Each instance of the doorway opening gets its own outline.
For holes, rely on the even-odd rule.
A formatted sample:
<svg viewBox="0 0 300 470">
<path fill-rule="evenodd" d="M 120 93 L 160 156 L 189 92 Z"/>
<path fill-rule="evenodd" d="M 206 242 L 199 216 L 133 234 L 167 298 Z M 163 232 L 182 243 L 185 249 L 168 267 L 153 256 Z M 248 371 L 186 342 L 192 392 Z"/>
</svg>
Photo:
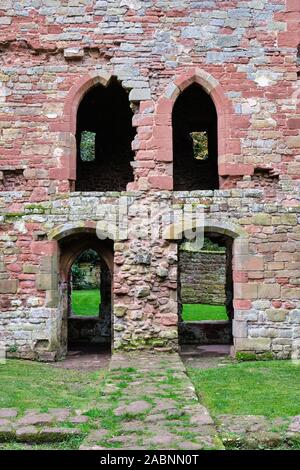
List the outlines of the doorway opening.
<svg viewBox="0 0 300 470">
<path fill-rule="evenodd" d="M 182 349 L 189 351 L 197 350 L 208 355 L 213 354 L 221 355 L 228 354 L 233 341 L 232 334 L 232 322 L 234 314 L 233 303 L 232 249 L 233 239 L 223 234 L 205 232 L 204 245 L 200 248 L 193 242 L 183 239 L 179 245 L 178 292 L 179 340 Z"/>
<path fill-rule="evenodd" d="M 94 231 L 77 233 L 66 237 L 60 241 L 61 263 L 60 301 L 62 324 L 61 340 L 62 344 L 62 356 L 72 351 L 93 350 L 97 351 L 110 349 L 112 340 L 112 279 L 113 257 L 113 243 L 108 240 L 103 241 L 98 239 Z"/>
</svg>

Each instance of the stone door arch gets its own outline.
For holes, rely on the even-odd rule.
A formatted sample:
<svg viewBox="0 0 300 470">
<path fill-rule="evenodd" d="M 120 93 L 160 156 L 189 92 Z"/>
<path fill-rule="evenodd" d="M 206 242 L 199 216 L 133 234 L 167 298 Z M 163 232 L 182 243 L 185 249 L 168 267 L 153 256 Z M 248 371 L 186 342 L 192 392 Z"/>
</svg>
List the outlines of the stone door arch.
<svg viewBox="0 0 300 470">
<path fill-rule="evenodd" d="M 232 315 L 232 327 L 233 345 L 230 352 L 234 354 L 239 348 L 240 339 L 246 337 L 247 333 L 247 323 L 238 315 L 239 305 L 243 299 L 243 285 L 239 280 L 243 274 L 243 270 L 247 269 L 247 265 L 251 260 L 252 257 L 249 253 L 249 243 L 248 234 L 243 228 L 229 220 L 220 220 L 209 217 L 205 217 L 204 222 L 204 227 L 198 227 L 194 221 L 191 221 L 190 226 L 184 229 L 194 230 L 199 229 L 208 234 L 211 233 L 218 234 L 232 240 Z M 165 228 L 164 234 L 164 238 L 170 240 L 177 242 L 178 246 L 184 235 L 182 225 L 173 224 Z"/>
<path fill-rule="evenodd" d="M 80 254 L 89 249 L 94 250 L 105 263 L 110 273 L 110 288 L 112 293 L 113 278 L 113 242 L 110 240 L 101 240 L 97 237 L 95 224 L 74 225 L 68 224 L 54 230 L 49 236 L 58 242 L 58 263 L 59 269 L 58 284 L 57 333 L 58 343 L 57 347 L 58 353 L 58 357 L 64 357 L 68 349 L 68 321 L 70 313 L 70 271 L 73 264 Z M 109 315 L 109 330 L 112 331 L 111 325 L 112 321 L 112 294 L 110 294 L 109 305 L 104 305 L 105 315 Z M 99 319 L 100 324 L 104 318 Z"/>
</svg>

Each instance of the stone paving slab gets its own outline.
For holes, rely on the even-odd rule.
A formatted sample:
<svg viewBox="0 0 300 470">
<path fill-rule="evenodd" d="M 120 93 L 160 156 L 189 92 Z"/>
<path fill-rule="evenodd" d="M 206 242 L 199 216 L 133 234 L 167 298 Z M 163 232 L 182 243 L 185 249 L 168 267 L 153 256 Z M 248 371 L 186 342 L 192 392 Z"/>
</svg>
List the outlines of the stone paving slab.
<svg viewBox="0 0 300 470">
<path fill-rule="evenodd" d="M 219 415 L 216 420 L 219 434 L 224 444 L 227 448 L 233 448 L 256 449 L 264 447 L 268 449 L 282 447 L 290 447 L 296 444 L 300 445 L 300 416 L 288 417 L 267 418 L 266 416 L 246 415 L 241 416 L 235 415 Z"/>
<path fill-rule="evenodd" d="M 125 449 L 163 449 L 167 450 L 186 449 L 224 449 L 222 443 L 218 437 L 216 428 L 207 409 L 198 402 L 194 387 L 187 375 L 185 368 L 178 354 L 174 353 L 164 353 L 156 354 L 140 353 L 117 353 L 112 356 L 109 371 L 103 393 L 103 403 L 110 403 L 110 407 L 103 415 L 103 419 L 99 418 L 99 429 L 90 433 L 81 445 L 80 449 L 108 449 L 112 448 Z M 106 424 L 108 415 L 115 425 L 110 427 Z"/>
<path fill-rule="evenodd" d="M 78 426 L 89 421 L 89 417 L 81 414 L 81 411 L 67 408 L 55 408 L 51 409 L 46 413 L 42 413 L 36 409 L 29 409 L 22 413 L 14 408 L 8 408 L 4 409 L 0 409 L 0 443 L 14 441 L 27 443 L 56 442 L 65 440 L 73 436 L 84 435 Z M 67 427 L 61 427 L 63 423 Z"/>
</svg>

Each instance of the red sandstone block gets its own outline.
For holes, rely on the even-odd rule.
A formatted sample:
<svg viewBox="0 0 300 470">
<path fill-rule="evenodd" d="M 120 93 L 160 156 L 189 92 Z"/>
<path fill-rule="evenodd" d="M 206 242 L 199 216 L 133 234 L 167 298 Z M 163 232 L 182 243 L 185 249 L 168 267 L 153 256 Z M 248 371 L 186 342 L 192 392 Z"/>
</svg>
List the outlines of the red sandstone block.
<svg viewBox="0 0 300 470">
<path fill-rule="evenodd" d="M 35 289 L 35 283 L 36 282 L 27 280 L 25 281 L 20 281 L 19 286 L 21 290 L 29 290 L 35 293 L 36 292 L 32 290 Z"/>
<path fill-rule="evenodd" d="M 35 241 L 30 244 L 31 253 L 35 254 L 42 255 L 52 255 L 57 252 L 57 242 L 55 241 Z"/>
<path fill-rule="evenodd" d="M 241 152 L 241 147 L 240 140 L 238 139 L 229 139 L 227 142 L 227 146 L 226 148 L 228 153 L 236 154 L 240 154 Z"/>
<path fill-rule="evenodd" d="M 231 125 L 235 128 L 245 129 L 250 127 L 250 121 L 249 117 L 245 116 L 233 116 L 231 119 Z M 251 96 L 254 96 L 255 94 L 256 93 L 251 93 Z"/>
<path fill-rule="evenodd" d="M 156 139 L 172 139 L 172 127 L 170 126 L 154 126 L 153 129 L 153 137 Z"/>
<path fill-rule="evenodd" d="M 18 212 L 23 212 L 23 205 L 19 203 L 13 203 L 9 205 L 7 210 L 8 210 L 9 213 Z"/>
<path fill-rule="evenodd" d="M 245 270 L 254 271 L 260 271 L 264 269 L 264 258 L 261 256 L 252 256 L 250 255 L 246 257 L 245 261 L 244 266 L 243 266 Z"/>
<path fill-rule="evenodd" d="M 295 303 L 290 301 L 286 301 L 285 303 L 284 301 L 283 307 L 286 309 L 291 310 L 289 309 L 294 309 L 296 307 Z"/>
<path fill-rule="evenodd" d="M 136 191 L 138 188 L 138 184 L 135 182 L 132 182 L 128 183 L 126 187 L 127 191 Z"/>
<path fill-rule="evenodd" d="M 48 193 L 46 188 L 42 187 L 36 187 L 32 192 L 29 200 L 32 202 L 39 202 L 44 201 L 48 199 Z"/>
<path fill-rule="evenodd" d="M 149 149 L 159 149 L 160 151 L 163 150 L 171 150 L 172 152 L 172 139 L 170 138 L 154 138 L 147 142 L 146 148 Z"/>
<path fill-rule="evenodd" d="M 254 171 L 254 166 L 249 164 L 244 164 L 238 163 L 236 164 L 220 164 L 218 168 L 219 168 L 219 175 L 222 176 L 237 176 L 248 175 L 252 175 Z"/>
<path fill-rule="evenodd" d="M 286 0 L 286 9 L 289 13 L 291 11 L 295 11 L 295 12 L 299 11 L 300 3 L 299 5 L 299 0 Z"/>
<path fill-rule="evenodd" d="M 49 170 L 49 179 L 62 180 L 64 180 L 69 179 L 70 173 L 70 172 L 69 168 L 65 167 L 67 168 L 54 168 Z"/>
<path fill-rule="evenodd" d="M 161 98 L 158 103 L 157 105 L 156 112 L 157 115 L 162 114 L 166 114 L 171 115 L 173 106 L 173 101 L 170 99 L 165 98 Z"/>
<path fill-rule="evenodd" d="M 290 129 L 299 129 L 300 127 L 300 118 L 292 118 L 287 120 L 287 124 Z"/>
<path fill-rule="evenodd" d="M 283 46 L 290 47 L 297 47 L 299 39 L 299 35 L 298 32 L 292 32 L 288 31 L 290 32 L 282 32 L 278 34 L 278 47 L 285 47 Z"/>
<path fill-rule="evenodd" d="M 178 322 L 178 315 L 174 314 L 166 314 L 161 316 L 161 324 L 165 326 L 176 326 Z"/>
<path fill-rule="evenodd" d="M 248 276 L 246 272 L 239 271 L 235 271 L 233 274 L 233 280 L 237 282 L 248 282 Z"/>
<path fill-rule="evenodd" d="M 57 189 L 58 193 L 66 193 L 70 192 L 70 183 L 69 181 L 65 181 L 65 182 L 58 183 Z M 74 178 L 69 178 L 72 179 L 76 179 Z"/>
<path fill-rule="evenodd" d="M 149 178 L 149 182 L 151 186 L 153 189 L 170 190 L 173 188 L 173 181 L 172 177 L 168 176 L 163 176 L 157 175 L 159 176 L 150 176 Z"/>
<path fill-rule="evenodd" d="M 146 101 L 142 101 L 141 100 L 139 109 L 140 113 L 142 113 L 147 110 L 147 111 L 153 107 L 153 102 L 149 100 L 144 100 Z"/>
<path fill-rule="evenodd" d="M 70 122 L 68 121 L 61 121 L 57 122 L 49 122 L 49 131 L 54 132 L 66 132 L 70 131 Z"/>
<path fill-rule="evenodd" d="M 136 152 L 136 160 L 149 160 L 153 161 L 155 158 L 156 152 L 152 150 L 140 150 Z"/>
<path fill-rule="evenodd" d="M 164 150 L 163 150 L 156 152 L 156 156 L 155 159 L 156 161 L 167 162 L 172 162 L 173 160 L 173 153 L 171 149 L 166 149 Z"/>
<path fill-rule="evenodd" d="M 275 279 L 277 283 L 281 285 L 285 285 L 289 283 L 289 278 L 287 277 L 276 277 Z"/>
<path fill-rule="evenodd" d="M 154 121 L 156 126 L 171 126 L 172 124 L 171 113 L 169 114 L 159 114 L 155 116 Z"/>
<path fill-rule="evenodd" d="M 234 303 L 234 308 L 242 310 L 246 310 L 251 309 L 252 304 L 250 300 L 234 300 L 233 305 Z"/>
<path fill-rule="evenodd" d="M 152 131 L 151 127 L 147 126 L 142 126 L 138 128 L 138 138 L 140 141 L 144 140 L 148 140 L 150 139 L 152 135 Z"/>
<path fill-rule="evenodd" d="M 12 264 L 8 264 L 7 267 L 8 271 L 17 272 L 21 272 L 22 270 L 22 266 L 20 264 L 14 263 L 10 263 Z"/>
</svg>

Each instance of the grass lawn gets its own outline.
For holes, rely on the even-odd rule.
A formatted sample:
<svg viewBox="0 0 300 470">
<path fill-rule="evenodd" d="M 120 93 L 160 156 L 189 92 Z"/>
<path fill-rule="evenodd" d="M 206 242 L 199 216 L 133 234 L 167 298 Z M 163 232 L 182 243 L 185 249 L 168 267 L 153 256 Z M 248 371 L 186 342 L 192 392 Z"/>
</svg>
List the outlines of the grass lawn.
<svg viewBox="0 0 300 470">
<path fill-rule="evenodd" d="M 92 290 L 76 290 L 72 291 L 72 308 L 73 314 L 78 315 L 91 316 L 95 315 L 95 316 L 99 315 L 100 292 L 97 288 Z"/>
<path fill-rule="evenodd" d="M 229 320 L 227 315 L 225 306 L 220 306 L 201 304 L 183 304 L 183 309 L 182 316 L 184 321 L 189 321 L 212 320 Z"/>
<path fill-rule="evenodd" d="M 76 290 L 72 291 L 72 308 L 73 314 L 78 315 L 90 316 L 99 314 L 100 291 L 96 289 L 92 290 Z M 183 304 L 183 321 L 216 320 L 226 320 L 228 319 L 225 306 L 218 306 L 202 304 Z"/>
<path fill-rule="evenodd" d="M 84 372 L 59 368 L 50 365 L 21 360 L 16 360 L 7 360 L 6 364 L 0 365 L 0 408 L 7 407 L 15 407 L 21 410 L 29 408 L 38 408 L 45 412 L 47 408 L 56 407 L 70 407 L 78 409 L 87 409 L 91 407 L 90 405 L 101 396 L 102 387 L 105 371 L 101 370 L 94 372 Z"/>
<path fill-rule="evenodd" d="M 296 365 L 291 361 L 258 361 L 256 362 L 246 362 L 209 369 L 189 369 L 189 375 L 195 386 L 200 399 L 209 409 L 213 415 L 227 414 L 244 415 L 265 415 L 270 417 L 300 415 L 300 365 Z"/>
</svg>

